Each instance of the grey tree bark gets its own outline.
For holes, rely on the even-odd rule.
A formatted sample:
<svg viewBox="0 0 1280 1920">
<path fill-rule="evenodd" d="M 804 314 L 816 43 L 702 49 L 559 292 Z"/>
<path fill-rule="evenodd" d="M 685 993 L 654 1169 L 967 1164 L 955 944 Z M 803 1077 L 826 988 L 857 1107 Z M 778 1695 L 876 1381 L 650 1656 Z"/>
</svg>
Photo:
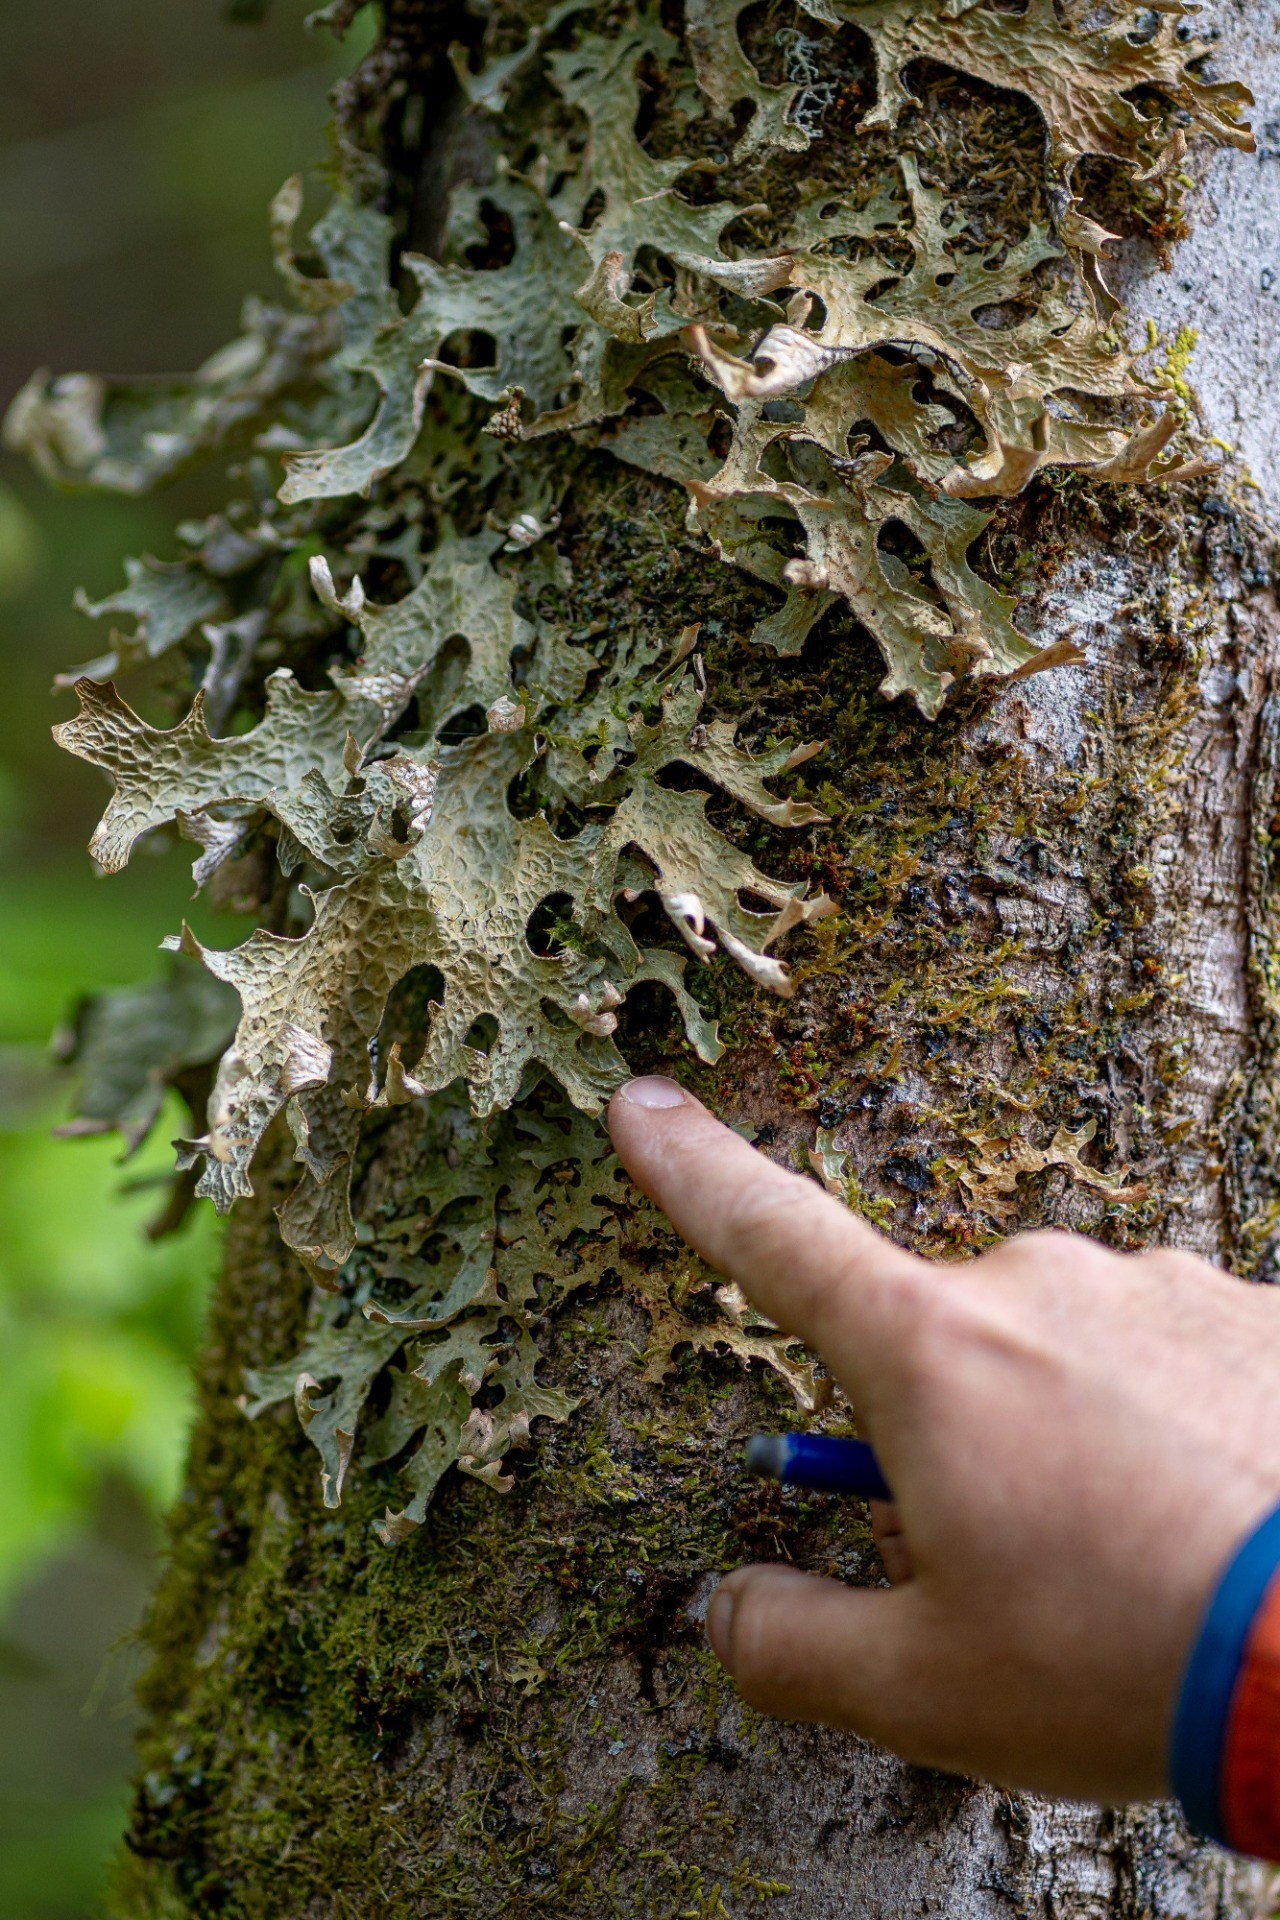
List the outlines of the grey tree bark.
<svg viewBox="0 0 1280 1920">
<path fill-rule="evenodd" d="M 191 1471 L 147 1633 L 154 1649 L 139 1794 L 115 1897 L 119 1915 L 417 1915 L 786 1915 L 788 1920 L 1009 1920 L 1243 1920 L 1270 1912 L 1269 1874 L 1193 1839 L 1170 1806 L 1113 1810 L 1061 1805 L 923 1773 L 842 1733 L 758 1723 L 717 1677 L 697 1634 L 716 1575 L 747 1553 L 778 1552 L 857 1580 L 879 1578 L 873 1546 L 856 1516 L 740 1486 L 733 1462 L 741 1435 L 770 1416 L 770 1390 L 708 1358 L 657 1386 L 635 1365 L 647 1322 L 625 1287 L 595 1298 L 559 1323 L 548 1374 L 583 1397 L 570 1425 L 543 1440 L 511 1496 L 450 1480 L 417 1538 L 390 1552 L 368 1538 L 378 1493 L 354 1489 L 337 1517 L 319 1508 L 306 1449 L 287 1410 L 249 1426 L 234 1408 L 243 1367 L 293 1352 L 308 1290 L 270 1215 L 288 1181 L 288 1146 L 276 1140 L 253 1200 L 236 1215 L 206 1356 Z M 780 1157 L 796 1157 L 826 1125 L 868 1201 L 904 1240 L 945 1256 L 975 1243 L 947 1156 L 989 1173 L 997 1136 L 1045 1148 L 1056 1127 L 1094 1121 L 1093 1166 L 1147 1185 L 1153 1198 L 1126 1210 L 1058 1166 L 1006 1193 L 1003 1231 L 1046 1222 L 1100 1232 L 1123 1245 L 1163 1238 L 1266 1281 L 1276 1277 L 1275 957 L 1270 845 L 1280 829 L 1280 618 L 1268 525 L 1280 511 L 1276 391 L 1280 346 L 1280 7 L 1223 0 L 1219 65 L 1254 85 L 1261 152 L 1210 158 L 1193 202 L 1194 228 L 1165 272 L 1137 246 L 1125 256 L 1130 302 L 1164 329 L 1201 328 L 1191 375 L 1207 429 L 1238 448 L 1219 482 L 1110 509 L 1085 493 L 1040 498 L 1019 536 L 1043 559 L 1028 602 L 1035 638 L 1075 638 L 1087 659 L 953 707 L 935 724 L 876 706 L 866 640 L 843 638 L 775 671 L 795 707 L 829 698 L 845 712 L 837 775 L 849 813 L 807 856 L 845 890 L 846 931 L 788 1006 L 753 1011 L 711 1095 Z M 605 604 L 658 550 L 637 530 L 661 489 L 631 480 L 628 529 L 600 559 L 590 592 Z M 370 1182 L 411 1179 L 415 1130 L 403 1113 L 387 1133 Z M 616 481 L 578 480 L 587 511 L 614 512 Z M 979 1088 L 1008 1094 L 997 1123 L 977 1117 Z M 640 1064 L 672 1064 L 664 1041 L 638 1037 Z"/>
</svg>

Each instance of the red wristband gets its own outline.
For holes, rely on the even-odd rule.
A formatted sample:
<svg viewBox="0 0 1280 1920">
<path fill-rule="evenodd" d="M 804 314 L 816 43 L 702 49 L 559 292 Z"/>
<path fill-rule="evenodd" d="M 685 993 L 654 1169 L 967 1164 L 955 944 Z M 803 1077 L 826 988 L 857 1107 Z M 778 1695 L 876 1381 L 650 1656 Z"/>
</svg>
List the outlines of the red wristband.
<svg viewBox="0 0 1280 1920">
<path fill-rule="evenodd" d="M 1232 1702 L 1224 1752 L 1221 1793 L 1224 1829 L 1232 1847 L 1245 1854 L 1280 1860 L 1280 1580 L 1272 1580 L 1250 1629 L 1243 1662 Z"/>
<path fill-rule="evenodd" d="M 1241 1545 L 1222 1573 L 1187 1660 L 1174 1718 L 1170 1754 L 1170 1778 L 1192 1829 L 1206 1837 L 1258 1856 L 1280 1859 L 1280 1510 L 1277 1506 Z"/>
</svg>

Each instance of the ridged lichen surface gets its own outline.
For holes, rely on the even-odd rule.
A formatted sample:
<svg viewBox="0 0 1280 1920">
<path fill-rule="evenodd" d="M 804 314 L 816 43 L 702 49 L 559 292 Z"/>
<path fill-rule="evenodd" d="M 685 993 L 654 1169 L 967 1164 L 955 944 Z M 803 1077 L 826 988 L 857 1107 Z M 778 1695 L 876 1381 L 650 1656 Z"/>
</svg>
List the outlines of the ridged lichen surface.
<svg viewBox="0 0 1280 1920">
<path fill-rule="evenodd" d="M 672 1245 L 621 1179 L 593 1117 L 676 1008 L 667 1054 L 712 1068 L 723 1051 L 712 1001 L 748 1030 L 754 1004 L 794 992 L 787 942 L 812 971 L 841 937 L 813 837 L 850 798 L 824 780 L 824 741 L 794 726 L 770 682 L 810 642 L 880 653 L 882 693 L 933 721 L 948 701 L 1080 660 L 1072 637 L 1038 645 L 1021 610 L 1017 571 L 992 564 L 1030 488 L 1166 486 L 1205 475 L 1172 358 L 1136 341 L 1107 282 L 1108 236 L 1089 188 L 1173 225 L 1189 137 L 1247 145 L 1244 87 L 1208 79 L 1191 9 L 1033 0 L 816 0 L 760 21 L 737 0 L 689 0 L 685 17 L 563 0 L 547 14 L 497 7 L 451 51 L 453 104 L 437 71 L 426 117 L 393 88 L 395 141 L 357 88 L 342 97 L 322 213 L 306 221 L 302 179 L 286 182 L 270 210 L 283 296 L 246 310 L 244 334 L 183 383 L 38 376 L 13 405 L 7 432 L 56 482 L 140 491 L 201 460 L 233 458 L 226 510 L 179 529 L 181 558 L 129 562 L 127 587 L 84 612 L 124 625 L 74 682 L 81 709 L 57 737 L 108 774 L 115 789 L 90 850 L 113 873 L 146 833 L 177 831 L 196 845 L 195 882 L 258 922 L 242 946 L 215 952 L 184 931 L 173 972 L 149 1000 L 106 1001 L 81 1033 L 86 1115 L 137 1140 L 156 1113 L 158 1086 L 216 1058 L 206 1129 L 181 1150 L 220 1210 L 249 1195 L 262 1142 L 283 1119 L 297 1164 L 278 1222 L 318 1289 L 306 1340 L 288 1360 L 250 1369 L 247 1411 L 293 1397 L 335 1505 L 351 1464 L 396 1463 L 402 1496 L 380 1525 L 389 1540 L 417 1526 L 449 1466 L 503 1488 L 510 1454 L 575 1403 L 538 1374 L 556 1312 L 578 1292 L 628 1283 L 651 1324 L 642 1364 L 657 1380 L 678 1347 L 728 1350 L 777 1371 L 808 1413 L 826 1402 L 805 1358 Z M 650 512 L 674 571 L 665 606 L 602 611 L 584 581 L 597 506 L 636 472 L 663 506 Z M 1088 1126 L 1018 1151 L 978 1130 L 956 1172 L 960 1206 L 997 1230 L 1019 1177 L 1056 1165 L 1124 1207 L 1146 1194 L 1085 1162 Z M 398 1193 L 376 1177 L 392 1109 L 419 1114 L 423 1173 Z M 144 721 L 113 684 L 129 672 L 190 706 L 168 729 Z M 406 212 L 403 179 L 437 140 L 440 205 Z M 934 121 L 917 89 L 973 84 Z M 816 1164 L 847 1192 L 839 1150 L 824 1137 Z"/>
</svg>

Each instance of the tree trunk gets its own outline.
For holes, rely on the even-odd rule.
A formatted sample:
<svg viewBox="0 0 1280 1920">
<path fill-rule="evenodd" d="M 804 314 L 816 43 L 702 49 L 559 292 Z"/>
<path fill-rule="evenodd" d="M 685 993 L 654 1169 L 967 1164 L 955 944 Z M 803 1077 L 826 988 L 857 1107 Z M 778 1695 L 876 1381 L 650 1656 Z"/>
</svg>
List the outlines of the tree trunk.
<svg viewBox="0 0 1280 1920">
<path fill-rule="evenodd" d="M 1191 232 L 1183 232 L 1178 165 L 1135 186 L 1116 144 L 1048 168 L 1032 82 L 983 59 L 963 37 L 986 8 L 950 9 L 951 42 L 915 41 L 898 125 L 857 129 L 898 73 L 860 31 L 732 9 L 646 23 L 625 75 L 576 72 L 590 33 L 577 17 L 469 109 L 435 51 L 452 33 L 474 72 L 515 50 L 526 26 L 390 6 L 384 43 L 338 103 L 348 143 L 378 127 L 390 179 L 377 191 L 413 243 L 497 283 L 534 218 L 495 156 L 525 170 L 573 226 L 618 244 L 576 255 L 577 310 L 533 280 L 536 320 L 551 334 L 584 308 L 607 344 L 595 410 L 565 392 L 538 393 L 538 340 L 495 292 L 488 325 L 419 275 L 437 319 L 396 362 L 399 311 L 361 349 L 386 394 L 377 447 L 359 460 L 318 451 L 358 437 L 290 415 L 298 458 L 285 487 L 314 517 L 293 540 L 358 566 L 384 603 L 409 594 L 446 540 L 444 506 L 466 536 L 510 528 L 490 568 L 596 665 L 629 659 L 657 729 L 657 676 L 683 630 L 697 672 L 661 684 L 673 704 L 706 683 L 707 703 L 655 784 L 681 800 L 715 791 L 710 824 L 772 880 L 834 897 L 838 918 L 812 917 L 786 947 L 792 981 L 768 957 L 720 958 L 689 986 L 714 1005 L 728 1049 L 714 1071 L 673 1024 L 653 974 L 625 997 L 617 1039 L 632 1070 L 663 1067 L 906 1242 L 943 1260 L 1052 1223 L 1131 1247 L 1169 1241 L 1265 1281 L 1275 1277 L 1273 835 L 1279 833 L 1273 243 L 1280 161 L 1196 150 Z M 768 1724 L 743 1708 L 701 1643 L 700 1622 L 716 1575 L 748 1556 L 776 1555 L 856 1581 L 881 1571 L 860 1509 L 744 1481 L 742 1438 L 801 1415 L 843 1423 L 802 1362 L 746 1322 L 622 1192 L 594 1132 L 568 1128 L 552 1084 L 577 1067 L 492 1097 L 505 1035 L 460 1032 L 477 1102 L 503 1108 L 485 1147 L 426 1066 L 398 1092 L 388 1048 L 428 1063 L 453 976 L 416 946 L 383 968 L 402 909 L 357 940 L 361 973 L 397 987 L 373 1061 L 384 1091 L 354 1150 L 354 1254 L 341 1238 L 342 1175 L 298 1201 L 296 1157 L 326 1152 L 364 1086 L 293 975 L 270 1005 L 334 1057 L 317 1070 L 297 1044 L 279 1072 L 309 1139 L 275 1121 L 257 1153 L 252 1198 L 239 1199 L 201 1372 L 194 1448 L 147 1634 L 141 1781 L 117 1883 L 116 1912 L 138 1916 L 733 1916 L 775 1909 L 793 1920 L 933 1914 L 977 1920 L 1013 1915 L 1261 1916 L 1265 1876 L 1189 1836 L 1169 1806 L 1115 1811 L 1050 1803 L 926 1773 L 836 1732 Z M 1140 416 L 1086 388 L 1074 429 L 1024 413 L 1002 438 L 1027 456 L 1018 491 L 956 348 L 928 344 L 929 307 L 771 396 L 769 357 L 749 355 L 771 322 L 826 342 L 841 296 L 821 260 L 863 261 L 878 246 L 889 282 L 911 272 L 906 198 L 884 178 L 904 153 L 918 163 L 917 238 L 939 189 L 987 259 L 1050 215 L 1070 239 L 1073 188 L 1120 244 L 1128 300 L 1164 328 L 1175 398 L 1194 426 L 1244 446 L 1217 476 L 1120 485 L 1113 462 Z M 431 1402 L 443 1459 L 464 1463 L 431 1484 L 381 1348 L 340 1506 L 324 1506 L 293 1407 L 273 1403 L 297 1374 L 334 1497 L 352 1447 L 328 1390 L 359 1308 L 410 1254 L 454 1272 L 469 1219 L 506 1301 L 523 1246 L 531 1287 L 513 1318 L 466 1322 L 496 1351 L 517 1320 L 542 1357 L 522 1378 L 531 1447 L 520 1453 L 488 1360 L 453 1375 L 458 1416 Z M 532 725 L 552 669 L 466 718 L 453 631 L 480 649 L 465 592 L 384 737 L 420 769 L 471 753 L 474 796 L 546 763 L 499 756 Z M 277 799 L 210 820 L 240 832 L 218 883 L 300 940 L 298 900 L 273 876 L 281 834 L 310 857 L 307 877 L 338 892 L 343 845 Z M 272 578 L 271 635 L 224 643 L 242 661 L 219 723 L 269 663 L 316 687 L 365 616 L 332 594 L 322 625 Z M 1228 3 L 1215 60 L 1260 93 L 1260 130 L 1280 111 L 1280 10 Z M 787 774 L 783 754 L 758 768 L 810 805 L 736 806 L 748 788 L 710 765 L 707 726 L 727 717 L 760 752 L 825 737 L 825 755 Z M 555 816 L 545 788 L 527 788 L 566 844 L 629 804 L 604 761 L 649 751 L 634 728 L 610 733 Z M 989 525 L 965 535 L 970 560 L 1021 602 L 1012 628 L 982 587 L 948 574 L 928 514 L 959 511 L 954 462 L 985 478 Z M 636 863 L 619 910 L 641 948 L 666 948 L 652 903 L 656 867 L 671 918 L 698 948 L 724 922 L 670 881 L 662 851 Z M 834 453 L 810 431 L 805 398 L 880 352 L 877 376 L 909 409 L 863 394 Z M 328 354 L 344 273 L 286 261 L 311 329 L 278 392 Z M 729 228 L 730 259 L 764 262 L 752 285 L 710 273 L 712 202 L 768 203 Z M 425 451 L 387 450 L 396 409 L 412 409 L 421 359 L 451 362 L 429 393 Z M 988 338 L 1031 325 L 1057 265 L 1027 260 Z M 442 820 L 383 794 L 384 867 Z M 839 547 L 832 473 L 850 473 L 877 557 Z M 558 925 L 530 934 L 574 965 L 586 912 L 571 885 Z M 906 668 L 891 625 L 906 600 L 947 616 L 946 644 L 925 618 Z M 489 1224 L 466 1212 L 468 1152 L 493 1153 Z M 700 436 L 688 471 L 644 435 L 681 420 Z M 586 1054 L 604 1062 L 613 1007 L 588 986 Z M 428 1249 L 385 1254 L 386 1224 L 417 1212 Z M 953 282 L 974 260 L 953 217 L 937 242 Z M 329 405 L 368 412 L 368 386 L 332 375 Z M 446 233 L 445 197 L 474 193 L 472 223 Z M 487 380 L 492 340 L 532 370 Z M 259 980 L 213 963 L 268 1020 Z M 326 1070 L 347 1107 L 306 1109 Z M 732 524 L 717 465 L 740 455 Z M 907 488 L 886 523 L 872 513 L 877 487 Z M 705 168 L 660 176 L 657 163 L 692 154 Z M 1189 376 L 1177 330 L 1203 329 Z M 364 625 L 354 653 L 372 658 L 383 630 Z M 1059 664 L 1009 677 L 1047 645 Z M 863 218 L 871 192 L 889 192 L 884 217 Z"/>
</svg>

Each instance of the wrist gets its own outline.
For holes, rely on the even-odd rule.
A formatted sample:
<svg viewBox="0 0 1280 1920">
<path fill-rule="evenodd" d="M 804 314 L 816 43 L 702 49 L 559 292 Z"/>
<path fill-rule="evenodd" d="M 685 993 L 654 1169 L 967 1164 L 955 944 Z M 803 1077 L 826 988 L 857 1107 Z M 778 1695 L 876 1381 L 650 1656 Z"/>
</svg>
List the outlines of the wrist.
<svg viewBox="0 0 1280 1920">
<path fill-rule="evenodd" d="M 1243 1853 L 1280 1860 L 1280 1511 L 1278 1507 L 1244 1540 L 1221 1577 L 1202 1622 L 1185 1669 L 1175 1714 L 1170 1765 L 1174 1789 L 1192 1828 Z"/>
</svg>

